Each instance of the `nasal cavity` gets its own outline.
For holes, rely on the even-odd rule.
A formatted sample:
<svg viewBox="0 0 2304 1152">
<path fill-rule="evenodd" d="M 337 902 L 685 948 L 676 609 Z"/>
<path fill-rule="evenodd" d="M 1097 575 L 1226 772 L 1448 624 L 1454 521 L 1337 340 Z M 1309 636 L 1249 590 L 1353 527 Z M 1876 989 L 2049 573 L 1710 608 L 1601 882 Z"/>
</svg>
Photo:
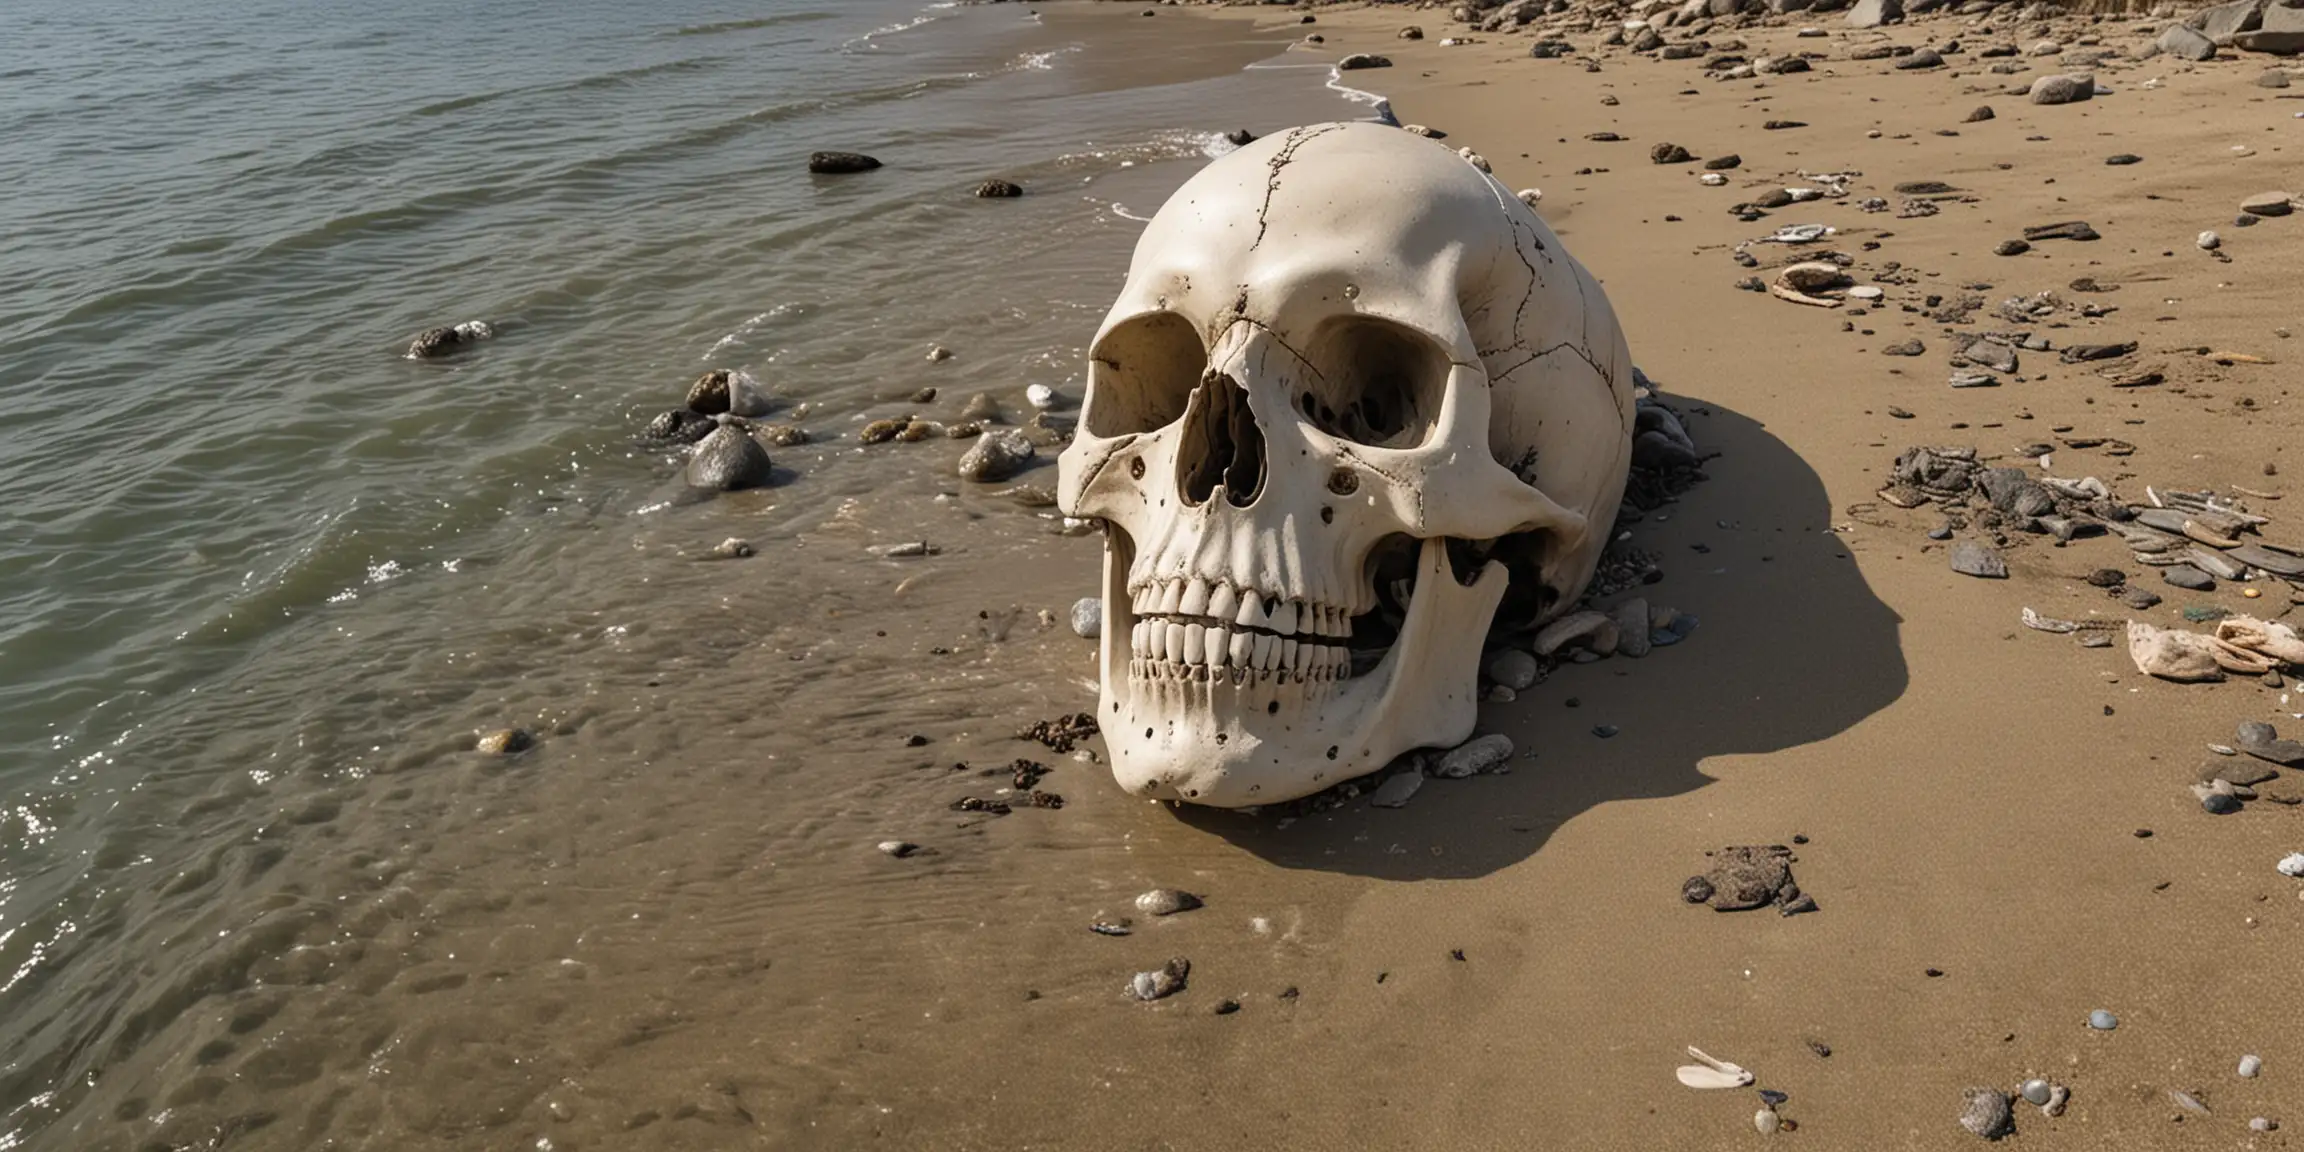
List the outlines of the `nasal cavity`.
<svg viewBox="0 0 2304 1152">
<path fill-rule="evenodd" d="M 1205 504 L 1220 489 L 1232 506 L 1244 508 L 1253 504 L 1261 492 L 1267 470 L 1264 439 L 1250 409 L 1247 394 L 1232 377 L 1209 370 L 1192 393 L 1186 414 L 1178 471 L 1181 497 L 1190 507 Z"/>
</svg>

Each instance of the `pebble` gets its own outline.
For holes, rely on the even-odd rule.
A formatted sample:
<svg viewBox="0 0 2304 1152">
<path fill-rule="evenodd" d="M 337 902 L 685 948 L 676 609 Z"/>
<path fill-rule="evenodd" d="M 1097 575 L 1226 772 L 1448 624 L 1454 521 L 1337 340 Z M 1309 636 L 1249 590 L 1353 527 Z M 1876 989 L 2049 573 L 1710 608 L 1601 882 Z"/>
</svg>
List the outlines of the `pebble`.
<svg viewBox="0 0 2304 1152">
<path fill-rule="evenodd" d="M 1024 189 L 1014 182 L 998 179 L 985 181 L 977 186 L 973 194 L 979 198 L 1012 198 L 1021 197 L 1024 193 Z"/>
<path fill-rule="evenodd" d="M 2259 1056 L 2252 1054 L 2242 1056 L 2237 1067 L 2237 1074 L 2243 1078 L 2255 1078 L 2261 1070 L 2262 1062 Z"/>
<path fill-rule="evenodd" d="M 1100 597 L 1084 597 L 1073 603 L 1070 612 L 1070 625 L 1075 634 L 1083 638 L 1094 639 L 1100 637 L 1103 614 L 1103 604 Z"/>
<path fill-rule="evenodd" d="M 760 486 L 767 483 L 771 475 L 772 463 L 766 451 L 741 426 L 730 424 L 719 427 L 697 444 L 686 468 L 686 481 L 690 487 L 727 491 Z"/>
<path fill-rule="evenodd" d="M 1618 654 L 1630 658 L 1641 658 L 1648 654 L 1652 647 L 1650 624 L 1651 609 L 1644 599 L 1632 599 L 1618 606 L 1613 614 L 1619 630 Z"/>
<path fill-rule="evenodd" d="M 2269 1132 L 2277 1130 L 2279 1126 L 2277 1121 L 2264 1117 L 2255 1117 L 2249 1123 L 2249 1127 L 2252 1131 L 2263 1132 Z"/>
<path fill-rule="evenodd" d="M 1681 892 L 1684 901 L 1691 904 L 1702 904 L 1712 899 L 1716 891 L 1715 887 L 1704 875 L 1690 876 L 1684 883 Z"/>
<path fill-rule="evenodd" d="M 1035 383 L 1026 388 L 1026 398 L 1033 407 L 1045 410 L 1053 406 L 1057 398 L 1056 392 L 1048 385 Z"/>
<path fill-rule="evenodd" d="M 1651 160 L 1658 165 L 1684 163 L 1692 159 L 1691 154 L 1682 146 L 1669 143 L 1660 143 L 1651 148 Z"/>
<path fill-rule="evenodd" d="M 1959 1120 L 1961 1126 L 1972 1133 L 1987 1140 L 1998 1140 L 2013 1130 L 2013 1122 L 2010 1099 L 2005 1093 L 1993 1088 L 1975 1087 L 1966 1090 L 1963 1095 L 1964 1105 Z"/>
<path fill-rule="evenodd" d="M 1762 1108 L 1755 1113 L 1754 1124 L 1757 1131 L 1764 1135 L 1773 1134 L 1778 1131 L 1781 1125 L 1781 1119 L 1776 1111 L 1769 1108 Z"/>
<path fill-rule="evenodd" d="M 2045 1080 L 2036 1078 L 2026 1081 L 2021 1088 L 2021 1095 L 2031 1104 L 2043 1106 L 2048 1103 L 2051 1095 L 2051 1085 Z"/>
<path fill-rule="evenodd" d="M 2162 569 L 2162 576 L 2165 583 L 2177 587 L 2195 591 L 2211 591 L 2216 587 L 2214 579 L 2199 569 L 2183 563 Z"/>
<path fill-rule="evenodd" d="M 1595 726 L 1592 730 L 1594 736 L 1603 739 L 1611 739 L 1620 733 L 1620 729 L 1614 725 L 1602 724 Z"/>
<path fill-rule="evenodd" d="M 491 731 L 481 734 L 476 744 L 476 750 L 482 754 L 496 756 L 514 755 L 532 748 L 535 744 L 535 737 L 525 729 L 509 728 Z"/>
<path fill-rule="evenodd" d="M 2112 1012 L 2102 1009 L 2096 1009 L 2089 1014 L 2087 1022 L 2091 1029 L 2102 1031 L 2109 1031 L 2115 1029 L 2118 1025 L 2118 1019 Z"/>
<path fill-rule="evenodd" d="M 2030 244 L 2022 239 L 2012 239 L 2001 242 L 1994 250 L 1995 254 L 2004 257 L 2020 255 L 2030 250 Z"/>
<path fill-rule="evenodd" d="M 1514 748 L 1510 737 L 1500 734 L 1491 734 L 1470 741 L 1440 756 L 1435 772 L 1440 777 L 1452 779 L 1466 778 L 1504 763 L 1511 758 Z"/>
<path fill-rule="evenodd" d="M 1535 682 L 1539 669 L 1538 661 L 1531 653 L 1517 649 L 1506 649 L 1496 653 L 1488 662 L 1486 670 L 1490 680 L 1516 691 L 1527 689 Z"/>
<path fill-rule="evenodd" d="M 902 840 L 886 840 L 878 843 L 875 848 L 882 853 L 899 859 L 909 857 L 919 852 L 921 847 L 911 842 Z"/>
<path fill-rule="evenodd" d="M 2106 157 L 2105 164 L 2112 166 L 2125 166 L 2140 163 L 2142 158 L 2134 154 L 2122 153 Z"/>
<path fill-rule="evenodd" d="M 1972 541 L 1965 541 L 1955 546 L 1950 555 L 1950 565 L 1953 571 L 1974 577 L 1994 579 L 2007 578 L 2008 571 L 2005 561 L 1996 551 Z"/>
<path fill-rule="evenodd" d="M 748 558 L 755 555 L 755 550 L 751 544 L 739 538 L 730 537 L 724 540 L 711 551 L 714 556 L 720 558 Z"/>
<path fill-rule="evenodd" d="M 2221 246 L 2221 240 L 2218 234 L 2212 230 L 2201 231 L 2196 239 L 2197 246 L 2206 251 L 2215 251 Z"/>
<path fill-rule="evenodd" d="M 1147 1002 L 1159 1000 L 1184 990 L 1190 969 L 1190 961 L 1178 956 L 1169 960 L 1159 969 L 1136 973 L 1127 987 L 1128 994 L 1136 1000 Z"/>
<path fill-rule="evenodd" d="M 1139 895 L 1134 901 L 1135 907 L 1140 911 L 1152 916 L 1165 916 L 1202 907 L 1203 901 L 1194 894 L 1180 889 L 1156 888 Z"/>
<path fill-rule="evenodd" d="M 2049 1100 L 2040 1107 L 2044 1115 L 2053 1118 L 2063 1114 L 2070 1095 L 2069 1091 L 2064 1085 L 2054 1085 L 2051 1090 Z"/>
<path fill-rule="evenodd" d="M 1408 770 L 1398 772 L 1381 783 L 1370 795 L 1370 804 L 1375 807 L 1390 808 L 1403 808 L 1423 784 L 1424 777 L 1420 771 Z"/>
<path fill-rule="evenodd" d="M 882 167 L 882 163 L 874 157 L 860 153 L 836 151 L 820 151 L 811 154 L 808 163 L 808 171 L 818 174 L 848 174 L 873 170 Z"/>
<path fill-rule="evenodd" d="M 2266 217 L 2288 215 L 2293 209 L 2293 195 L 2284 191 L 2271 191 L 2252 196 L 2242 201 L 2240 207 L 2242 211 L 2251 215 Z"/>
<path fill-rule="evenodd" d="M 958 473 L 963 479 L 987 483 L 1004 481 L 1012 477 L 1035 457 L 1036 451 L 1031 442 L 1021 432 L 1010 431 L 1005 433 L 984 435 L 975 440 L 959 462 Z"/>
<path fill-rule="evenodd" d="M 2231 814 L 2240 810 L 2243 805 L 2235 795 L 2224 792 L 2207 792 L 2200 800 L 2203 809 L 2210 814 L 2217 815 Z"/>
<path fill-rule="evenodd" d="M 2285 875 L 2293 877 L 2304 878 L 2304 853 L 2292 853 L 2275 864 L 2276 870 Z"/>
</svg>

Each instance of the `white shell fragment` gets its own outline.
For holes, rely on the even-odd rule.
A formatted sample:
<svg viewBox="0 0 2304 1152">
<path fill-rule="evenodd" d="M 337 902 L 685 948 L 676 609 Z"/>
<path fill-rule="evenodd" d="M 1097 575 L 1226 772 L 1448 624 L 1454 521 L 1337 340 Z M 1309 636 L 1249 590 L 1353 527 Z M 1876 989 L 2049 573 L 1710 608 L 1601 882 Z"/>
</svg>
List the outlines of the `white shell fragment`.
<svg viewBox="0 0 2304 1152">
<path fill-rule="evenodd" d="M 1739 1088 L 1750 1085 L 1755 1079 L 1750 1072 L 1735 1064 L 1719 1060 L 1690 1045 L 1686 1052 L 1701 1064 L 1685 1065 L 1676 1069 L 1676 1076 L 1684 1085 L 1698 1089 L 1716 1089 Z"/>
<path fill-rule="evenodd" d="M 2082 627 L 2076 622 L 2061 620 L 2043 616 L 2030 607 L 2024 607 L 2021 612 L 2021 622 L 2028 628 L 2049 633 L 2066 634 L 2076 632 Z"/>
</svg>

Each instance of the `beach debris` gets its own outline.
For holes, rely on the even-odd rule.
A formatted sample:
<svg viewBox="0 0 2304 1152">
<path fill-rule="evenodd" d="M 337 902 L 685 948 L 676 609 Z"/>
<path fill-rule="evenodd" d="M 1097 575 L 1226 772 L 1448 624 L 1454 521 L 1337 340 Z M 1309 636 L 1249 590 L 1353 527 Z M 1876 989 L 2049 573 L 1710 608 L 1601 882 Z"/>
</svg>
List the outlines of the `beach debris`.
<svg viewBox="0 0 2304 1152">
<path fill-rule="evenodd" d="M 1038 721 L 1017 733 L 1017 739 L 1039 742 L 1059 754 L 1069 753 L 1080 743 L 1099 734 L 1099 726 L 1092 713 L 1081 712 Z"/>
<path fill-rule="evenodd" d="M 2292 877 L 2304 878 L 2304 851 L 2290 854 L 2284 857 L 2275 865 L 2276 871 Z"/>
<path fill-rule="evenodd" d="M 2252 1054 L 2246 1054 L 2241 1057 L 2237 1067 L 2237 1074 L 2242 1078 L 2252 1079 L 2258 1076 L 2262 1067 L 2262 1061 L 2259 1056 Z"/>
<path fill-rule="evenodd" d="M 1392 61 L 1388 58 L 1380 55 L 1364 53 L 1357 53 L 1344 56 L 1335 66 L 1341 71 L 1361 70 L 1392 67 Z"/>
<path fill-rule="evenodd" d="M 865 549 L 869 554 L 890 559 L 921 558 L 940 554 L 942 550 L 939 546 L 927 541 L 907 541 L 894 544 L 869 546 Z"/>
<path fill-rule="evenodd" d="M 1680 1082 L 1689 1087 L 1704 1090 L 1740 1088 L 1751 1085 L 1754 1078 L 1751 1072 L 1735 1064 L 1717 1059 L 1693 1046 L 1688 1046 L 1686 1051 L 1698 1064 L 1679 1066 L 1675 1072 Z"/>
<path fill-rule="evenodd" d="M 2250 1130 L 2261 1133 L 2275 1131 L 2280 1127 L 2277 1120 L 2259 1116 L 2251 1119 L 2249 1126 Z"/>
<path fill-rule="evenodd" d="M 2052 1118 L 2061 1116 L 2065 1110 L 2070 1096 L 2069 1088 L 2061 1084 L 2051 1085 L 2048 1101 L 2040 1106 L 2044 1116 Z"/>
<path fill-rule="evenodd" d="M 1808 262 L 1785 266 L 1769 281 L 1768 291 L 1779 298 L 1805 305 L 1837 309 L 1844 301 L 1813 295 L 1818 292 L 1845 287 L 1852 282 L 1838 265 L 1827 262 Z"/>
<path fill-rule="evenodd" d="M 1775 904 L 1787 915 L 1815 908 L 1811 899 L 1796 911 L 1792 906 L 1804 897 L 1790 871 L 1793 851 L 1784 845 L 1748 845 L 1726 847 L 1711 853 L 1713 864 L 1707 871 L 1683 882 L 1682 897 L 1690 903 L 1704 903 L 1721 912 L 1745 910 Z"/>
<path fill-rule="evenodd" d="M 2213 230 L 2204 230 L 2197 235 L 2196 244 L 2199 248 L 2205 251 L 2214 251 L 2221 247 L 2221 237 Z"/>
<path fill-rule="evenodd" d="M 811 154 L 808 161 L 808 171 L 815 174 L 853 174 L 877 169 L 883 166 L 877 158 L 861 153 L 842 151 L 819 151 Z"/>
<path fill-rule="evenodd" d="M 1490 734 L 1469 741 L 1439 756 L 1432 775 L 1449 779 L 1463 779 L 1510 761 L 1514 748 L 1510 737 L 1500 734 Z"/>
<path fill-rule="evenodd" d="M 1185 890 L 1170 888 L 1156 888 L 1145 892 L 1135 898 L 1134 905 L 1141 912 L 1154 916 L 1166 916 L 1203 907 L 1201 898 Z"/>
<path fill-rule="evenodd" d="M 2304 667 L 2304 637 L 2292 625 L 2244 616 L 2228 616 L 2216 622 L 2215 639 L 2225 647 L 2255 654 L 2263 659 Z"/>
<path fill-rule="evenodd" d="M 1797 245 L 1816 242 L 1833 234 L 1835 230 L 1825 225 L 1818 224 L 1784 225 L 1768 236 L 1758 239 L 1755 243 L 1777 243 Z M 1789 203 L 1797 198 L 1787 195 L 1784 203 Z M 1838 265 L 1832 265 L 1833 271 L 1838 272 Z"/>
<path fill-rule="evenodd" d="M 666 411 L 653 418 L 643 431 L 643 435 L 650 439 L 683 444 L 693 444 L 705 438 L 721 425 L 711 417 L 684 407 Z"/>
<path fill-rule="evenodd" d="M 1161 1000 L 1185 989 L 1191 966 L 1189 960 L 1182 957 L 1170 958 L 1161 968 L 1136 973 L 1130 980 L 1125 990 L 1129 996 L 1139 1001 L 1148 1002 Z"/>
<path fill-rule="evenodd" d="M 963 479 L 980 483 L 998 483 L 1010 479 L 1032 461 L 1036 454 L 1035 446 L 1021 431 L 1011 430 L 998 433 L 988 433 L 977 438 L 959 461 L 958 473 Z"/>
<path fill-rule="evenodd" d="M 1990 1141 L 1996 1141 L 2011 1133 L 2014 1129 L 2011 1100 L 2007 1094 L 1995 1088 L 1971 1087 L 1963 1092 L 1963 1105 L 1959 1120 L 1960 1126 L 1975 1135 Z"/>
<path fill-rule="evenodd" d="M 1782 1123 L 1781 1116 L 1772 1108 L 1763 1107 L 1756 1112 L 1754 1118 L 1754 1125 L 1757 1131 L 1764 1135 L 1772 1135 L 1778 1131 Z"/>
<path fill-rule="evenodd" d="M 2211 1109 L 2194 1094 L 2176 1089 L 2168 1089 L 2167 1094 L 2171 1101 L 2181 1108 L 2200 1115 L 2211 1115 Z"/>
<path fill-rule="evenodd" d="M 1424 780 L 1422 772 L 1414 767 L 1395 773 L 1387 778 L 1370 793 L 1370 804 L 1375 807 L 1386 808 L 1403 808 L 1420 788 Z"/>
<path fill-rule="evenodd" d="M 406 359 L 419 360 L 442 358 L 468 349 L 478 342 L 492 338 L 494 329 L 484 321 L 472 320 L 453 325 L 427 329 L 413 338 L 404 355 Z"/>
<path fill-rule="evenodd" d="M 2237 727 L 2234 748 L 2258 759 L 2286 766 L 2304 768 L 2304 743 L 2293 739 L 2280 739 L 2273 725 L 2258 721 L 2243 721 Z"/>
<path fill-rule="evenodd" d="M 2046 617 L 2029 607 L 2024 607 L 2021 612 L 2020 621 L 2025 627 L 2040 631 L 2058 634 L 2067 634 L 2079 631 L 2084 626 L 2079 623 Z"/>
<path fill-rule="evenodd" d="M 738 559 L 749 558 L 755 555 L 755 549 L 750 543 L 740 538 L 730 537 L 725 539 L 712 549 L 710 555 L 717 559 Z"/>
<path fill-rule="evenodd" d="M 1089 930 L 1097 934 L 1112 937 L 1125 937 L 1132 934 L 1132 924 L 1128 919 L 1123 918 L 1116 920 L 1097 920 L 1090 923 Z"/>
<path fill-rule="evenodd" d="M 1974 577 L 1992 579 L 2004 579 L 2009 575 L 2006 561 L 1997 551 L 1985 545 L 1972 541 L 1964 541 L 1954 546 L 1950 554 L 1950 567 L 1957 573 Z"/>
<path fill-rule="evenodd" d="M 2118 1027 L 2119 1020 L 2110 1010 L 2100 1009 L 2092 1010 L 2087 1019 L 2087 1024 L 2090 1029 L 2101 1031 L 2111 1031 Z"/>
<path fill-rule="evenodd" d="M 1070 610 L 1069 616 L 1070 626 L 1077 636 L 1088 639 L 1094 639 L 1100 637 L 1103 615 L 1103 603 L 1101 597 L 1084 597 L 1075 601 Z"/>
<path fill-rule="evenodd" d="M 2180 630 L 2164 629 L 2139 621 L 2129 621 L 2128 626 L 2129 652 L 2138 671 L 2163 679 L 2180 682 L 2215 682 L 2225 679 L 2221 648 L 2212 637 Z"/>
<path fill-rule="evenodd" d="M 686 482 L 690 487 L 726 491 L 762 486 L 769 482 L 773 464 L 765 449 L 742 427 L 736 424 L 724 424 L 709 434 L 695 446 L 686 469 Z"/>
<path fill-rule="evenodd" d="M 920 846 L 912 842 L 898 839 L 879 841 L 875 846 L 878 851 L 886 855 L 900 859 L 910 857 L 923 851 Z"/>
<path fill-rule="evenodd" d="M 475 750 L 483 755 L 498 756 L 515 755 L 530 749 L 536 745 L 536 737 L 527 730 L 519 728 L 504 728 L 481 733 L 476 741 Z"/>
</svg>

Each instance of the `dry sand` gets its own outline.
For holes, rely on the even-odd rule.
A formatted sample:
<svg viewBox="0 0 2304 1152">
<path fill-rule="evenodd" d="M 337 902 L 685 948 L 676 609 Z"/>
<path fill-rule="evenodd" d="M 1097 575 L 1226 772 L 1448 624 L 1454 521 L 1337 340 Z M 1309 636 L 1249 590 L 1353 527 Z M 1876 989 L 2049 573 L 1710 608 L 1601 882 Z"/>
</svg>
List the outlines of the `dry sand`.
<svg viewBox="0 0 2304 1152">
<path fill-rule="evenodd" d="M 1687 1043 L 1753 1068 L 1799 1129 L 1772 1139 L 1835 1148 L 1939 1148 L 1976 1142 L 1955 1125 L 1963 1088 L 2049 1077 L 2073 1091 L 2062 1118 L 2017 1107 L 2026 1147 L 2280 1147 L 2304 1124 L 2304 1008 L 2295 985 L 2304 891 L 2271 865 L 2304 845 L 2304 810 L 2261 803 L 2234 817 L 2207 816 L 2184 786 L 2238 719 L 2290 721 L 2295 695 L 2247 680 L 2188 687 L 2139 676 L 2124 653 L 2020 628 L 2018 612 L 2180 625 L 2185 604 L 2292 614 L 2290 588 L 2261 582 L 2262 600 L 2168 589 L 2114 540 L 2016 546 L 2005 583 L 1956 576 L 1924 534 L 1940 517 L 1877 502 L 1887 465 L 1908 444 L 1972 444 L 2013 464 L 2018 446 L 2067 434 L 2131 441 L 2130 457 L 2058 448 L 2055 473 L 2099 476 L 2134 500 L 2146 485 L 2284 492 L 2297 472 L 2293 325 L 2304 216 L 2231 227 L 2242 197 L 2304 181 L 2293 156 L 2299 102 L 2253 84 L 2271 58 L 2098 66 L 2112 94 L 2082 105 L 2036 106 L 2003 90 L 2031 78 L 1988 75 L 1974 48 L 2043 38 L 2028 26 L 1985 33 L 1956 18 L 1850 33 L 1840 13 L 1814 17 L 1831 37 L 1794 40 L 1794 26 L 1740 32 L 1750 55 L 1809 49 L 1829 56 L 1806 75 L 1714 82 L 1700 66 L 1606 51 L 1599 69 L 1529 58 L 1526 33 L 1449 47 L 1443 10 L 1320 11 L 1321 53 L 1386 53 L 1395 66 L 1344 77 L 1485 156 L 1508 187 L 1541 187 L 1543 214 L 1608 288 L 1640 365 L 1697 417 L 1713 478 L 1638 537 L 1663 555 L 1668 578 L 1647 594 L 1703 618 L 1694 640 L 1646 659 L 1570 667 L 1482 719 L 1538 755 L 1509 776 L 1430 782 L 1404 811 L 1348 807 L 1293 823 L 1212 813 L 1145 814 L 1128 847 L 1147 877 L 1205 891 L 1211 906 L 1123 941 L 1053 938 L 1008 958 L 1002 975 L 1055 998 L 977 1016 L 970 1040 L 927 1045 L 911 1075 L 970 1125 L 906 1127 L 909 1142 L 1118 1147 L 1716 1148 L 1755 1142 L 1753 1093 L 1688 1091 L 1671 1075 Z M 2136 340 L 2170 383 L 2116 392 L 2086 366 L 2027 352 L 2022 377 L 1992 389 L 1950 389 L 1948 331 L 1913 310 L 1922 294 L 1960 295 L 1965 284 L 1989 302 L 1966 331 L 2006 328 L 1989 305 L 2046 289 L 2118 310 L 2041 329 L 2056 344 Z M 1736 290 L 1735 247 L 1786 223 L 1832 224 L 1860 283 L 1902 265 L 1882 305 L 1859 317 Z M 1798 835 L 1798 879 L 1823 905 L 1817 915 L 1715 914 L 1676 897 L 1708 848 Z M 1847 199 L 1792 206 L 1749 224 L 1728 208 L 1801 172 L 1861 171 Z M 1173 952 L 1195 960 L 1191 991 L 1150 1008 L 1117 1000 L 1119 976 Z M 1846 57 L 1863 43 L 1937 44 L 1957 36 L 1971 49 L 1919 74 Z M 1922 179 L 1959 187 L 1931 218 L 1860 213 L 1855 202 Z M 2079 578 L 2105 565 L 2124 568 L 2168 602 L 2134 615 Z M 1651 164 L 1659 141 L 1744 159 L 1725 188 L 1699 185 L 1699 164 Z M 2087 219 L 2103 239 L 1993 255 L 2024 226 Z M 2128 50 L 2158 23 L 2073 20 L 2054 31 Z M 2275 539 L 2304 540 L 2288 502 L 2257 498 Z M 2275 362 L 2222 366 L 2178 350 L 2202 345 Z M 2193 246 L 2208 227 L 2224 234 L 2225 263 Z M 2184 1115 L 2168 1090 L 2191 1091 L 2214 1115 Z M 1883 346 L 1916 336 L 1921 358 L 1883 357 Z M 2065 288 L 2084 275 L 2118 291 L 2086 297 Z M 2084 1027 L 2096 1007 L 2119 1014 L 2117 1032 Z M 2292 1125 L 2267 1137 L 2246 1130 L 2258 1114 Z M 2259 1080 L 2234 1075 L 2247 1051 L 2266 1062 Z"/>
</svg>

